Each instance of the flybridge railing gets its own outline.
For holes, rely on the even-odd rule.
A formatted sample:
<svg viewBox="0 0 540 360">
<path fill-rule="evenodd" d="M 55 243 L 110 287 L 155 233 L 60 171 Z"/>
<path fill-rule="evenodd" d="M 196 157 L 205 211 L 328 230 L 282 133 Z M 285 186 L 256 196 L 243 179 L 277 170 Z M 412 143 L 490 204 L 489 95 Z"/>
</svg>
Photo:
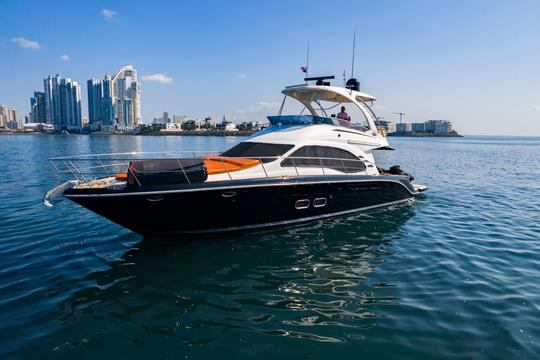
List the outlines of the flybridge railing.
<svg viewBox="0 0 540 360">
<path fill-rule="evenodd" d="M 344 174 L 351 175 L 368 174 L 367 168 L 376 166 L 366 159 L 356 159 L 321 157 L 261 156 L 252 157 L 248 156 L 233 157 L 229 156 L 225 157 L 220 156 L 218 151 L 173 151 L 171 152 L 142 152 L 95 154 L 60 157 L 48 159 L 51 165 L 58 174 L 86 183 L 101 178 L 113 177 L 120 173 L 126 173 L 134 171 L 129 166 L 131 162 L 147 160 L 161 160 L 165 159 L 176 160 L 180 171 L 184 174 L 187 184 L 191 181 L 180 160 L 209 160 L 222 163 L 223 171 L 218 174 L 225 176 L 225 180 L 245 179 L 250 178 L 268 178 L 288 176 L 298 176 Z M 243 168 L 235 168 L 226 160 L 236 158 L 257 160 L 258 164 Z M 151 174 L 178 173 L 178 169 L 174 171 L 155 171 Z M 241 170 L 256 169 L 247 173 Z"/>
</svg>

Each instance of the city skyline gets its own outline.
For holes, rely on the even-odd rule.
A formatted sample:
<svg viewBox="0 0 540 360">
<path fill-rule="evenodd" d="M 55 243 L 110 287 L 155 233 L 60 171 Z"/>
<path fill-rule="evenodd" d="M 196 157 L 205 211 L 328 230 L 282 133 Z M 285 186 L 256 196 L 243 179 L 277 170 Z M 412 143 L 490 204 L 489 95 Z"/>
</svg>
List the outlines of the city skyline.
<svg viewBox="0 0 540 360">
<path fill-rule="evenodd" d="M 197 118 L 226 116 L 237 121 L 260 121 L 279 108 L 282 90 L 285 86 L 302 82 L 300 67 L 306 65 L 306 44 L 309 39 L 311 46 L 309 73 L 315 75 L 337 75 L 334 84 L 340 85 L 343 71 L 350 73 L 352 33 L 357 30 L 357 51 L 355 76 L 359 78 L 363 91 L 376 96 L 375 111 L 388 120 L 398 121 L 393 112 L 406 112 L 409 119 L 448 119 L 464 134 L 495 134 L 540 135 L 539 72 L 536 65 L 540 59 L 540 50 L 528 40 L 540 35 L 535 15 L 540 11 L 540 4 L 533 1 L 522 1 L 517 4 L 459 1 L 437 4 L 409 0 L 405 1 L 320 3 L 311 7 L 279 1 L 271 4 L 240 2 L 231 4 L 213 3 L 185 3 L 132 4 L 126 1 L 75 4 L 65 1 L 44 4 L 32 1 L 2 2 L 0 9 L 6 16 L 0 38 L 0 103 L 17 108 L 22 115 L 30 112 L 29 99 L 45 76 L 57 73 L 83 83 L 92 78 L 102 78 L 105 69 L 119 69 L 126 64 L 133 64 L 138 71 L 143 95 L 140 118 L 148 125 L 154 115 L 166 111 L 178 114 L 190 114 Z M 329 28 L 326 24 L 337 21 L 354 13 L 357 20 Z M 81 89 L 81 99 L 84 116 L 88 105 L 87 89 Z M 292 31 L 291 26 L 299 19 L 310 19 Z"/>
</svg>

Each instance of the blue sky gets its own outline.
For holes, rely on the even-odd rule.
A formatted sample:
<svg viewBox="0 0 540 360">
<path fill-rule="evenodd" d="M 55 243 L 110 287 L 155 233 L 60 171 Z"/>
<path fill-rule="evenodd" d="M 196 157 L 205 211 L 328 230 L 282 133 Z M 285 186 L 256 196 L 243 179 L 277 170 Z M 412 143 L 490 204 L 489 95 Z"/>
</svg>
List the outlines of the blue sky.
<svg viewBox="0 0 540 360">
<path fill-rule="evenodd" d="M 1 0 L 0 5 L 0 103 L 16 107 L 23 115 L 29 111 L 29 98 L 34 90 L 41 90 L 43 77 L 57 72 L 80 82 L 83 101 L 83 114 L 87 115 L 86 96 L 86 80 L 93 77 L 100 78 L 127 64 L 134 64 L 140 76 L 150 76 L 142 84 L 142 113 L 145 123 L 165 110 L 172 114 L 226 116 L 236 121 L 261 120 L 279 107 L 282 87 L 303 81 L 299 69 L 305 62 L 307 40 L 311 43 L 310 71 L 312 75 L 335 74 L 339 85 L 344 70 L 350 72 L 352 32 L 357 30 L 357 46 L 355 74 L 361 81 L 362 90 L 377 97 L 376 111 L 390 120 L 398 120 L 392 112 L 405 112 L 409 122 L 431 119 L 450 119 L 457 130 L 465 134 L 493 134 L 540 135 L 540 1 L 482 1 L 478 0 L 430 1 L 397 0 L 393 1 L 131 1 L 45 1 Z"/>
</svg>

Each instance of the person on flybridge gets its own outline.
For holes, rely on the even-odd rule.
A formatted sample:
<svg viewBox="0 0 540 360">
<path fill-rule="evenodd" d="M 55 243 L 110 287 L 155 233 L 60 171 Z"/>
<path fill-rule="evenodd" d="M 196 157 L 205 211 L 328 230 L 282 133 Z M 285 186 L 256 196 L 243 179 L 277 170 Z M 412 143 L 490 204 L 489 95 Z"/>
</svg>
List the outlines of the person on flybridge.
<svg viewBox="0 0 540 360">
<path fill-rule="evenodd" d="M 345 106 L 342 106 L 341 109 L 340 113 L 337 114 L 337 118 L 339 119 L 351 121 L 351 119 L 347 112 L 346 111 Z"/>
</svg>

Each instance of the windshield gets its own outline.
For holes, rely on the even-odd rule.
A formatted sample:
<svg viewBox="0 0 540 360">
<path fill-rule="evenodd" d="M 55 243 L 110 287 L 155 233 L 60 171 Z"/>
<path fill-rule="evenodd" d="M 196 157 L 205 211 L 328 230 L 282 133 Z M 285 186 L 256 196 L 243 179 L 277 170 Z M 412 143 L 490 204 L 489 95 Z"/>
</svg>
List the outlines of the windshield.
<svg viewBox="0 0 540 360">
<path fill-rule="evenodd" d="M 358 127 L 356 125 L 362 127 L 366 130 L 370 128 L 370 124 L 366 115 L 367 112 L 371 118 L 371 113 L 365 104 L 360 104 L 360 107 L 354 103 L 341 103 L 322 101 L 312 101 L 311 105 L 318 115 L 332 118 L 338 120 L 341 126 L 350 127 Z"/>
<path fill-rule="evenodd" d="M 294 147 L 294 145 L 282 144 L 261 143 L 253 142 L 242 142 L 221 154 L 222 156 L 231 157 L 245 157 L 249 158 L 270 157 L 265 159 L 259 159 L 264 163 L 272 161 L 276 159 L 277 157 L 282 155 Z"/>
</svg>

